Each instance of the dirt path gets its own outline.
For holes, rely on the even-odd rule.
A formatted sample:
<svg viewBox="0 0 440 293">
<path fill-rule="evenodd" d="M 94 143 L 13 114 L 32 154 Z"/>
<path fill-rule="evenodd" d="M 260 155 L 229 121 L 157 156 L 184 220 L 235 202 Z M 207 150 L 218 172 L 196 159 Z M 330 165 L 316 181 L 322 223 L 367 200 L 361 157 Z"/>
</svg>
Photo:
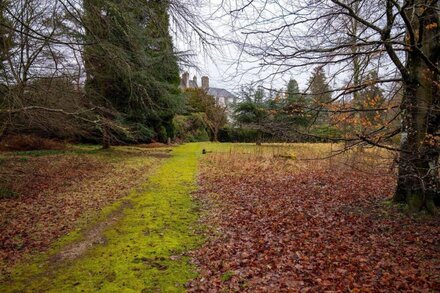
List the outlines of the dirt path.
<svg viewBox="0 0 440 293">
<path fill-rule="evenodd" d="M 148 180 L 146 184 L 115 204 L 104 209 L 98 221 L 80 233 L 73 233 L 61 239 L 49 252 L 17 266 L 11 275 L 0 278 L 0 292 L 178 292 L 185 291 L 185 284 L 195 276 L 195 269 L 190 263 L 186 252 L 198 245 L 201 241 L 196 225 L 198 217 L 198 209 L 190 195 L 196 188 L 197 157 L 201 154 L 201 145 L 189 144 L 175 148 L 171 158 L 167 159 Z"/>
</svg>

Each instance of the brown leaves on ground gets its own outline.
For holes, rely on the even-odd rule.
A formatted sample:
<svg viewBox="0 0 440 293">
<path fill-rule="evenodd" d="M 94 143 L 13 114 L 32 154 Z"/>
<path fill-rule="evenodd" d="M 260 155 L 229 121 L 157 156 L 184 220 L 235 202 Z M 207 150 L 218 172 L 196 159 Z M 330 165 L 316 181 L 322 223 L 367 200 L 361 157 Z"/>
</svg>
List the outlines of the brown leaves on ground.
<svg viewBox="0 0 440 293">
<path fill-rule="evenodd" d="M 65 154 L 35 157 L 20 157 L 14 156 L 8 157 L 0 164 L 0 171 L 2 178 L 2 186 L 12 189 L 14 193 L 13 197 L 0 199 L 0 269 L 2 270 L 18 261 L 23 255 L 45 250 L 57 238 L 73 229 L 77 220 L 83 215 L 98 210 L 124 196 L 134 187 L 139 185 L 145 181 L 145 174 L 159 159 L 142 152 L 129 152 L 113 151 L 109 156 L 112 160 L 103 160 L 107 155 L 101 156 L 80 154 Z"/>
<path fill-rule="evenodd" d="M 297 172 L 278 167 L 283 161 L 272 160 L 272 165 L 260 169 L 256 163 L 252 169 L 249 164 L 235 164 L 236 158 L 232 156 L 221 161 L 213 159 L 204 161 L 200 180 L 202 185 L 199 195 L 202 201 L 211 207 L 205 221 L 216 228 L 205 245 L 194 254 L 195 261 L 200 267 L 201 276 L 189 285 L 189 290 L 196 292 L 232 292 L 236 291 L 261 292 L 397 292 L 405 291 L 431 292 L 440 290 L 440 220 L 436 218 L 408 215 L 384 203 L 385 199 L 391 196 L 394 186 L 392 176 L 373 174 L 337 168 L 319 168 L 311 164 L 308 169 Z"/>
<path fill-rule="evenodd" d="M 62 142 L 51 139 L 44 138 L 34 135 L 7 135 L 0 140 L 0 151 L 20 151 L 43 150 L 62 150 L 66 149 L 66 145 Z"/>
</svg>

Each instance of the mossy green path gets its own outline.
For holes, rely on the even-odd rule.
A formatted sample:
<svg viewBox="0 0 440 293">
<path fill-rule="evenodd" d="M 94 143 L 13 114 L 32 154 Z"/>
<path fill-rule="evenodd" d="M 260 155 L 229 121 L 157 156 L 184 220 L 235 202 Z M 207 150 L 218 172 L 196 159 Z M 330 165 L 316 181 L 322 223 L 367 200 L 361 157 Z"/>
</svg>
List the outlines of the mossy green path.
<svg viewBox="0 0 440 293">
<path fill-rule="evenodd" d="M 53 250 L 13 269 L 11 277 L 0 286 L 0 292 L 181 292 L 186 290 L 184 284 L 196 276 L 196 272 L 185 252 L 199 245 L 202 239 L 197 230 L 198 209 L 190 194 L 196 189 L 197 160 L 203 148 L 203 144 L 188 144 L 175 148 L 172 153 L 148 180 L 144 186 L 134 191 L 122 201 L 105 209 L 102 213 L 101 220 L 113 215 L 118 209 L 122 215 L 103 232 L 104 242 L 94 245 L 78 258 L 71 260 L 57 261 L 55 257 L 66 245 L 73 245 L 82 238 L 81 233 L 75 232 L 60 240 Z"/>
</svg>

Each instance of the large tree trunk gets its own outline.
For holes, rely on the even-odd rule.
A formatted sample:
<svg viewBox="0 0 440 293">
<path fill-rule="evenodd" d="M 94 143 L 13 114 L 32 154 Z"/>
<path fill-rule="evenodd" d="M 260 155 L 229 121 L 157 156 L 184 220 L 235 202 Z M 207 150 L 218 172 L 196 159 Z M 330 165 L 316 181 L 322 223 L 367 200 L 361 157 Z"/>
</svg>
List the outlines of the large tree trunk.
<svg viewBox="0 0 440 293">
<path fill-rule="evenodd" d="M 6 121 L 4 122 L 3 122 L 0 128 L 0 143 L 2 140 L 7 134 L 9 123 L 10 122 Z"/>
<path fill-rule="evenodd" d="M 110 138 L 109 128 L 105 119 L 103 119 L 101 127 L 102 127 L 102 149 L 108 149 L 111 147 L 111 143 Z"/>
<path fill-rule="evenodd" d="M 440 193 L 439 166 L 440 134 L 440 112 L 439 75 L 430 69 L 419 51 L 413 49 L 409 51 L 407 59 L 407 68 L 410 76 L 404 80 L 404 95 L 402 103 L 402 126 L 401 151 L 399 162 L 398 184 L 394 197 L 394 201 L 408 204 L 411 210 L 419 210 L 425 208 L 433 213 L 437 211 L 435 203 L 439 201 Z M 421 6 L 415 10 L 418 15 L 414 15 L 412 20 L 414 28 L 418 35 L 419 47 L 422 53 L 438 66 L 439 35 L 439 17 L 435 7 Z M 426 0 L 420 2 L 432 2 Z"/>
<path fill-rule="evenodd" d="M 218 134 L 219 130 L 216 128 L 214 128 L 213 133 L 213 142 L 218 142 Z"/>
<path fill-rule="evenodd" d="M 109 149 L 111 145 L 110 140 L 110 138 L 108 132 L 108 128 L 105 126 L 103 126 L 102 139 L 102 149 Z"/>
</svg>

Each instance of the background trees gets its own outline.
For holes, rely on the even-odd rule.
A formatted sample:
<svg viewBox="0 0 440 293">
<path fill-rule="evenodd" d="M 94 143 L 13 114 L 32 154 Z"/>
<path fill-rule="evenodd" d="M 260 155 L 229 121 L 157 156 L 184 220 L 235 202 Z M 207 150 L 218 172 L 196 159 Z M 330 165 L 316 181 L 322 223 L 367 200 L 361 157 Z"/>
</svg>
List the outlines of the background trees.
<svg viewBox="0 0 440 293">
<path fill-rule="evenodd" d="M 381 127 L 368 130 L 361 128 L 355 129 L 345 140 L 352 146 L 367 144 L 393 149 L 399 153 L 399 178 L 394 201 L 407 203 L 414 209 L 426 208 L 435 212 L 435 202 L 439 203 L 439 156 L 440 150 L 439 125 L 439 92 L 438 87 L 439 71 L 439 2 L 435 0 L 389 0 L 377 2 L 358 0 L 352 1 L 326 0 L 298 2 L 279 0 L 271 3 L 264 1 L 230 1 L 227 10 L 232 12 L 231 25 L 244 36 L 240 45 L 246 55 L 256 58 L 260 57 L 262 70 L 274 75 L 283 73 L 296 68 L 327 67 L 333 84 L 331 105 L 327 107 L 332 114 L 348 114 L 348 118 L 361 113 L 395 111 Z M 373 84 L 381 85 L 388 105 L 374 109 L 362 108 L 350 102 Z M 403 86 L 403 97 L 399 110 L 394 107 L 393 100 L 399 96 L 399 86 Z M 401 134 L 401 146 L 388 146 L 389 140 Z M 403 123 L 396 127 L 392 122 L 400 115 Z M 368 73 L 377 68 L 377 78 L 368 78 Z M 255 18 L 239 16 L 249 14 L 259 16 Z M 317 89 L 322 94 L 326 94 L 327 89 Z"/>
<path fill-rule="evenodd" d="M 199 19 L 193 16 L 190 5 L 183 5 L 179 0 L 167 1 L 149 1 L 131 0 L 122 2 L 109 0 L 57 1 L 20 0 L 16 1 L 2 1 L 0 6 L 1 30 L 1 65 L 0 69 L 1 99 L 0 115 L 2 132 L 36 132 L 41 135 L 66 139 L 79 139 L 98 142 L 102 140 L 103 144 L 157 140 L 165 141 L 174 136 L 173 117 L 184 105 L 179 89 L 178 62 L 181 55 L 176 51 L 172 42 L 170 25 L 172 21 L 177 30 L 203 37 Z M 58 129 L 67 129 L 63 133 Z M 203 33 L 209 31 L 204 27 Z"/>
<path fill-rule="evenodd" d="M 185 140 L 207 140 L 203 133 L 209 133 L 209 137 L 211 141 L 218 141 L 218 135 L 221 128 L 227 124 L 227 107 L 216 102 L 215 98 L 207 93 L 205 89 L 199 88 L 195 88 L 193 89 L 187 89 L 184 93 L 186 105 L 186 116 L 176 117 L 175 123 L 181 125 L 178 129 L 182 129 L 178 135 L 179 138 Z"/>
<path fill-rule="evenodd" d="M 32 0 L 21 0 L 17 1 L 2 1 L 1 8 L 2 17 L 1 22 L 2 48 L 0 83 L 2 89 L 0 115 L 0 122 L 3 127 L 3 134 L 10 132 L 36 132 L 42 135 L 64 137 L 88 136 L 88 128 L 83 123 L 87 120 L 87 115 L 80 115 L 86 105 L 79 84 L 81 78 L 82 67 L 78 51 L 79 41 L 77 31 L 77 22 L 68 16 L 61 2 L 44 2 Z M 77 114 L 83 118 L 78 120 L 72 118 Z"/>
<path fill-rule="evenodd" d="M 332 91 L 328 83 L 323 66 L 314 68 L 310 77 L 309 82 L 308 89 L 310 93 L 311 105 L 313 111 L 314 119 L 319 123 L 328 123 L 329 114 L 327 110 L 327 106 L 332 102 Z"/>
<path fill-rule="evenodd" d="M 251 87 L 242 89 L 242 101 L 238 103 L 234 110 L 234 118 L 239 125 L 243 125 L 251 129 L 256 130 L 256 141 L 257 145 L 260 145 L 262 141 L 261 140 L 267 124 L 270 116 L 269 111 L 267 100 L 265 100 L 265 94 L 264 89 L 260 87 L 255 90 Z"/>
</svg>

